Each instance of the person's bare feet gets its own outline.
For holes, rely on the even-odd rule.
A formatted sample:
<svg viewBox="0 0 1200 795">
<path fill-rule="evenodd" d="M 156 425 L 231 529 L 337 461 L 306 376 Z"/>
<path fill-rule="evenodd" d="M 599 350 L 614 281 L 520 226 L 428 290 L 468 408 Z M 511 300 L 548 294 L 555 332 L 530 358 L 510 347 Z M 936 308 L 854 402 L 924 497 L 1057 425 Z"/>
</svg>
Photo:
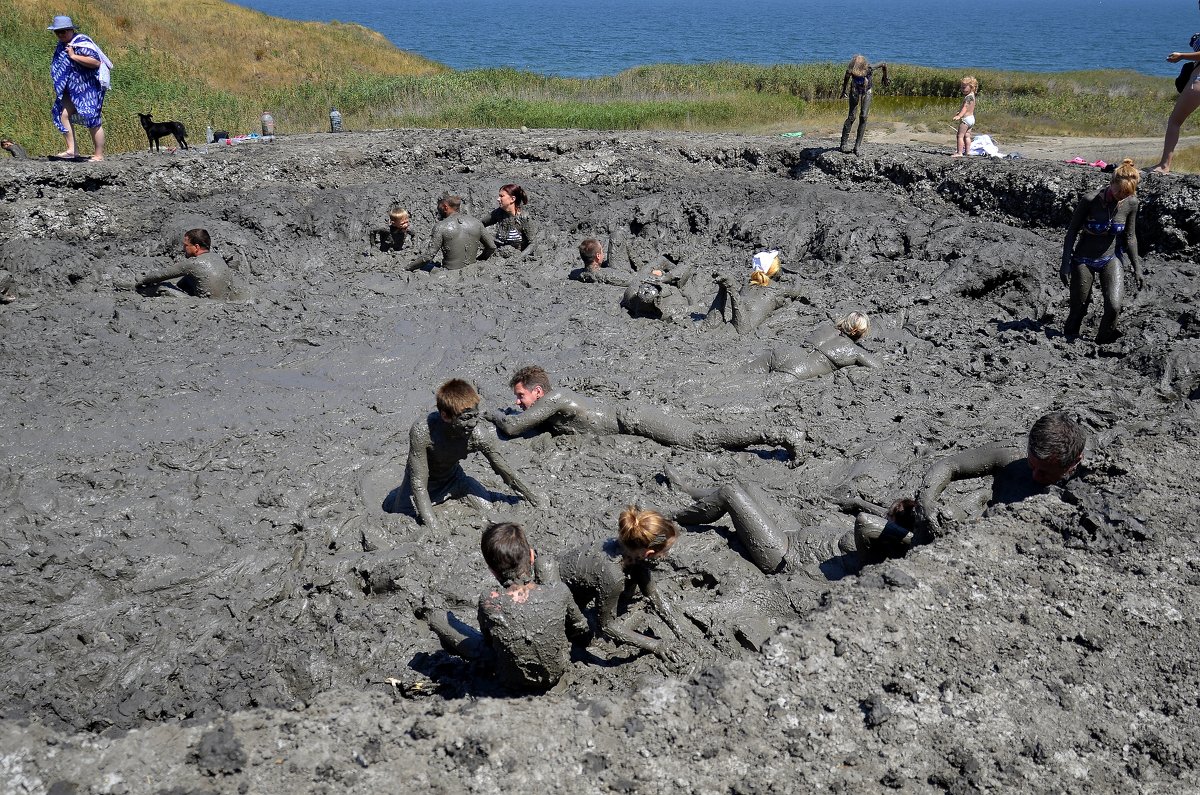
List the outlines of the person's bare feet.
<svg viewBox="0 0 1200 795">
<path fill-rule="evenodd" d="M 1161 164 L 1159 164 L 1151 168 L 1149 173 L 1164 174 L 1170 174 L 1170 168 Z"/>
<path fill-rule="evenodd" d="M 953 154 L 950 156 L 956 158 L 963 157 L 963 155 L 961 152 L 957 152 Z"/>
<path fill-rule="evenodd" d="M 88 162 L 103 162 L 104 158 L 102 157 L 94 156 L 90 158 L 89 157 Z"/>
<path fill-rule="evenodd" d="M 63 159 L 72 159 L 77 156 L 75 152 L 69 151 L 63 151 L 53 156 L 54 158 Z"/>
</svg>

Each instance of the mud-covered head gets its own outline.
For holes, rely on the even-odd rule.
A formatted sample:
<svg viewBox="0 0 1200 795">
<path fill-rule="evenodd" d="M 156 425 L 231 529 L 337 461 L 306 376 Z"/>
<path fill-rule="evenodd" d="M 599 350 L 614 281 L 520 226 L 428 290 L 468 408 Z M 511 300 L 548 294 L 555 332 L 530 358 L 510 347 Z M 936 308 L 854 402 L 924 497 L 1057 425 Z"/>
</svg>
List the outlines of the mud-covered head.
<svg viewBox="0 0 1200 795">
<path fill-rule="evenodd" d="M 867 74 L 869 67 L 869 63 L 866 57 L 861 54 L 855 54 L 850 61 L 846 70 L 854 77 L 862 77 Z"/>
<path fill-rule="evenodd" d="M 464 379 L 456 378 L 447 381 L 438 388 L 435 395 L 437 409 L 443 420 L 453 424 L 473 424 L 473 420 L 477 417 L 480 397 L 474 386 Z"/>
<path fill-rule="evenodd" d="M 1131 158 L 1125 158 L 1118 167 L 1114 170 L 1109 189 L 1110 195 L 1114 200 L 1119 201 L 1135 194 L 1139 186 L 1141 174 Z"/>
<path fill-rule="evenodd" d="M 523 584 L 533 580 L 533 564 L 534 554 L 522 526 L 515 523 L 491 523 L 483 532 L 480 544 L 482 555 L 489 568 L 502 585 Z"/>
<path fill-rule="evenodd" d="M 392 229 L 400 231 L 407 231 L 410 225 L 411 218 L 408 209 L 401 207 L 394 207 L 389 213 L 389 224 Z"/>
<path fill-rule="evenodd" d="M 588 238 L 581 242 L 578 249 L 581 260 L 585 268 L 589 270 L 597 270 L 602 266 L 604 254 L 602 245 L 599 240 L 592 238 Z"/>
<path fill-rule="evenodd" d="M 185 256 L 190 257 L 198 256 L 210 250 L 211 246 L 211 237 L 208 231 L 202 228 L 194 228 L 185 232 L 183 238 L 183 245 Z"/>
<path fill-rule="evenodd" d="M 836 327 L 844 334 L 852 340 L 856 341 L 866 336 L 870 330 L 870 322 L 869 318 L 866 314 L 858 312 L 852 312 L 836 320 Z"/>
<path fill-rule="evenodd" d="M 1028 461 L 1034 481 L 1041 485 L 1050 485 L 1071 475 L 1081 461 L 1086 443 L 1086 435 L 1083 429 L 1064 412 L 1060 411 L 1047 414 L 1038 419 L 1031 428 L 1028 439 Z"/>
<path fill-rule="evenodd" d="M 634 561 L 656 560 L 666 556 L 681 532 L 675 523 L 655 511 L 642 509 L 634 504 L 625 508 L 619 516 L 618 527 L 618 541 L 627 560 Z"/>
<path fill-rule="evenodd" d="M 551 383 L 547 372 L 538 365 L 530 365 L 521 368 L 512 376 L 509 383 L 518 404 L 522 410 L 528 409 L 539 399 L 551 390 Z"/>
<path fill-rule="evenodd" d="M 458 212 L 461 208 L 462 200 L 460 196 L 448 193 L 444 193 L 437 199 L 437 212 L 440 217 L 445 218 Z"/>
</svg>

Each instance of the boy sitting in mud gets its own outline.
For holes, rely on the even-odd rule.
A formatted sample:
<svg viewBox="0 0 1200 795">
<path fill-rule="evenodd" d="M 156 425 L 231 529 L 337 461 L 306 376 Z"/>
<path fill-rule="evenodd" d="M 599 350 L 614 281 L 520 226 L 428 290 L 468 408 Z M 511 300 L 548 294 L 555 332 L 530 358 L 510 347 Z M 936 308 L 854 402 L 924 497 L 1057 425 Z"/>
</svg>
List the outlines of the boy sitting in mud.
<svg viewBox="0 0 1200 795">
<path fill-rule="evenodd" d="M 452 498 L 473 498 L 483 509 L 492 496 L 489 491 L 463 471 L 460 462 L 473 452 L 481 452 L 499 476 L 535 507 L 543 502 L 519 477 L 499 452 L 499 441 L 494 430 L 486 423 L 480 424 L 478 407 L 480 397 L 474 386 L 462 379 L 454 378 L 442 384 L 436 392 L 437 411 L 413 423 L 409 436 L 410 445 L 404 481 L 400 489 L 389 496 L 384 505 L 385 512 L 400 512 L 410 498 L 422 524 L 435 530 L 440 529 L 433 510 L 433 504 Z"/>
<path fill-rule="evenodd" d="M 447 611 L 420 611 L 447 651 L 466 659 L 487 661 L 502 685 L 522 690 L 542 691 L 555 685 L 569 668 L 572 642 L 586 644 L 591 638 L 590 626 L 576 604 L 569 589 L 558 581 L 552 567 L 538 562 L 535 576 L 536 555 L 520 524 L 495 522 L 486 528 L 481 539 L 481 551 L 490 570 L 503 587 L 483 590 L 478 601 L 479 631 L 459 622 L 454 626 Z"/>
<path fill-rule="evenodd" d="M 1070 477 L 1082 460 L 1086 439 L 1085 431 L 1064 412 L 1053 412 L 1040 417 L 1031 428 L 1026 444 L 994 444 L 960 452 L 939 461 L 931 467 L 924 477 L 917 499 L 924 512 L 934 524 L 938 522 L 937 500 L 950 483 L 961 479 L 992 476 L 991 492 L 986 498 L 987 505 L 1016 503 L 1042 491 L 1048 486 Z M 959 519 L 967 512 L 960 506 L 943 510 L 946 518 Z"/>
<path fill-rule="evenodd" d="M 389 224 L 387 228 L 374 230 L 371 234 L 372 247 L 384 253 L 400 251 L 407 246 L 411 246 L 414 235 L 410 228 L 411 218 L 409 211 L 405 208 L 395 207 L 389 213 Z"/>
</svg>

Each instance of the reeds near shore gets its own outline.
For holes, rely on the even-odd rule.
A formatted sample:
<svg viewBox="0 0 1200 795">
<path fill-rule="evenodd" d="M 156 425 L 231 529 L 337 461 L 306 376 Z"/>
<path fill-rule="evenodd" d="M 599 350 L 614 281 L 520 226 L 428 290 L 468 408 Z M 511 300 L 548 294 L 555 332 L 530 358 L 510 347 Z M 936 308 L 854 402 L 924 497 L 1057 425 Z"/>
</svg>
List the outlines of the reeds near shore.
<svg viewBox="0 0 1200 795">
<path fill-rule="evenodd" d="M 150 111 L 158 118 L 184 121 L 193 142 L 201 141 L 206 124 L 235 133 L 256 130 L 261 111 L 271 110 L 281 134 L 326 130 L 329 107 L 339 107 L 347 129 L 402 127 L 497 127 L 762 131 L 836 129 L 846 110 L 839 97 L 844 64 L 753 65 L 730 63 L 646 66 L 595 79 L 556 78 L 508 69 L 457 72 L 393 48 L 382 36 L 356 25 L 301 23 L 271 17 L 217 0 L 191 0 L 179 5 L 147 0 L 75 0 L 70 8 L 80 29 L 97 39 L 117 65 L 104 111 L 110 151 L 138 149 L 146 144 L 135 113 Z M 1176 95 L 1170 80 L 1129 72 L 1103 71 L 1042 74 L 975 70 L 981 85 L 978 114 L 982 131 L 1004 135 L 1160 136 Z M 48 66 L 55 39 L 44 29 L 52 15 L 63 12 L 60 3 L 43 0 L 0 0 L 0 63 L 8 77 L 7 91 L 0 94 L 0 134 L 22 141 L 33 154 L 56 151 L 62 144 L 49 116 L 52 94 Z M 958 71 L 892 64 L 890 87 L 877 87 L 871 118 L 875 124 L 896 121 L 930 129 L 947 128 L 959 106 Z M 1193 156 L 1183 151 L 1179 168 L 1187 170 Z"/>
</svg>

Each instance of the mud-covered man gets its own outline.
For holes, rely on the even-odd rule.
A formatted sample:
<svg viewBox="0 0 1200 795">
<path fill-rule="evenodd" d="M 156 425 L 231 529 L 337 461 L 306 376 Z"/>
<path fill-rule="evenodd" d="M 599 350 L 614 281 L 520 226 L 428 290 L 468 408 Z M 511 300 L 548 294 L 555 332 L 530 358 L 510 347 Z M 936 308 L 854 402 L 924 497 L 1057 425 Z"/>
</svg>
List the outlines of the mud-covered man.
<svg viewBox="0 0 1200 795">
<path fill-rule="evenodd" d="M 986 501 L 987 505 L 1014 503 L 1041 492 L 1047 487 L 1070 477 L 1082 460 L 1086 441 L 1085 431 L 1064 412 L 1052 412 L 1041 417 L 1033 424 L 1025 443 L 994 444 L 960 452 L 935 463 L 925 475 L 917 499 L 925 514 L 932 520 L 938 521 L 937 500 L 951 482 L 963 479 L 992 476 L 992 487 Z M 948 519 L 959 519 L 964 511 L 958 508 L 942 510 Z"/>
<path fill-rule="evenodd" d="M 30 159 L 25 149 L 19 144 L 9 139 L 0 140 L 0 147 L 16 160 L 28 160 Z"/>
<path fill-rule="evenodd" d="M 452 625 L 446 611 L 431 611 L 425 617 L 447 651 L 463 658 L 488 662 L 502 685 L 521 690 L 542 691 L 555 685 L 569 668 L 572 642 L 586 644 L 591 638 L 590 626 L 573 599 L 571 591 L 559 581 L 553 567 L 544 566 L 531 546 L 521 525 L 510 523 L 494 523 L 485 529 L 481 539 L 481 551 L 489 569 L 502 586 L 485 589 L 478 599 L 479 632 L 462 624 Z"/>
<path fill-rule="evenodd" d="M 460 212 L 462 201 L 460 196 L 445 194 L 438 199 L 437 210 L 440 220 L 433 227 L 430 244 L 427 249 L 411 261 L 404 269 L 412 271 L 434 261 L 440 254 L 443 267 L 449 270 L 458 270 L 477 260 L 485 260 L 495 253 L 496 245 L 492 237 L 485 229 L 481 221 Z"/>
<path fill-rule="evenodd" d="M 456 378 L 445 382 L 436 392 L 436 411 L 412 424 L 409 436 L 410 443 L 404 483 L 395 499 L 390 498 L 384 507 L 390 512 L 399 512 L 410 497 L 422 524 L 434 529 L 439 527 L 433 509 L 434 504 L 453 498 L 473 498 L 482 508 L 491 497 L 490 492 L 463 471 L 460 462 L 473 452 L 482 453 L 494 470 L 507 484 L 535 506 L 544 502 L 520 478 L 499 452 L 499 441 L 493 429 L 485 423 L 479 423 L 479 394 L 469 382 Z"/>
<path fill-rule="evenodd" d="M 628 288 L 635 277 L 633 270 L 623 271 L 608 261 L 604 247 L 598 239 L 588 238 L 581 242 L 578 249 L 582 264 L 580 269 L 572 273 L 571 277 L 580 282 L 605 284 Z"/>
<path fill-rule="evenodd" d="M 758 445 L 778 445 L 788 450 L 794 463 L 805 438 L 804 430 L 797 428 L 759 427 L 761 419 L 701 427 L 681 417 L 670 415 L 651 407 L 626 405 L 614 408 L 564 388 L 553 388 L 547 372 L 541 367 L 535 365 L 522 368 L 509 379 L 520 413 L 512 416 L 495 410 L 487 416 L 507 436 L 548 432 L 555 435 L 588 433 L 597 435 L 624 434 L 644 437 L 664 445 L 701 450 L 739 450 Z"/>
<path fill-rule="evenodd" d="M 162 270 L 143 276 L 135 285 L 140 289 L 158 286 L 154 294 L 161 295 L 184 294 L 197 297 L 227 300 L 235 297 L 232 274 L 223 257 L 210 251 L 211 241 L 208 230 L 197 228 L 186 231 L 183 238 L 184 261 L 170 266 Z M 179 280 L 169 286 L 161 284 L 173 279 Z"/>
</svg>

